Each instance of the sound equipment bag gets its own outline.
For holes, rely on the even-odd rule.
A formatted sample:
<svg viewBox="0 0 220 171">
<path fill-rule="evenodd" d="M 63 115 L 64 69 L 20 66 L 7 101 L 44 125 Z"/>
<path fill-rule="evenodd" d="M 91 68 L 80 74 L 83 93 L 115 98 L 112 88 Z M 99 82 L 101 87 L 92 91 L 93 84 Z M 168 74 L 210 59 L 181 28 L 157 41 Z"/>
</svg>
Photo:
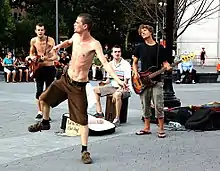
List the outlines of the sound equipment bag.
<svg viewBox="0 0 220 171">
<path fill-rule="evenodd" d="M 164 111 L 165 118 L 165 122 L 167 122 L 167 123 L 171 121 L 180 123 L 181 125 L 185 125 L 186 121 L 191 117 L 194 111 L 188 106 L 184 107 L 180 107 L 172 108 L 165 110 Z"/>
<path fill-rule="evenodd" d="M 185 125 L 186 129 L 198 131 L 207 131 L 216 130 L 220 130 L 220 112 L 217 112 L 213 110 L 208 108 L 209 109 L 200 109 L 194 112 L 192 116 L 186 121 Z"/>
</svg>

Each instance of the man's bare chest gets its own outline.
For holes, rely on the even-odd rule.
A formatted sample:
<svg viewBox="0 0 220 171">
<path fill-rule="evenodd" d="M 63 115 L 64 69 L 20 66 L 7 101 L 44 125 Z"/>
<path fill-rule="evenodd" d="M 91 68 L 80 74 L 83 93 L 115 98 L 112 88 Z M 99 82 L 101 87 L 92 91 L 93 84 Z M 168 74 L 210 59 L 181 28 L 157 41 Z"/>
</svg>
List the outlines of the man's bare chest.
<svg viewBox="0 0 220 171">
<path fill-rule="evenodd" d="M 41 53 L 44 53 L 51 49 L 52 49 L 53 46 L 51 46 L 53 45 L 48 42 L 47 43 L 45 42 L 36 42 L 34 45 L 37 51 Z"/>
<path fill-rule="evenodd" d="M 73 47 L 73 54 L 79 57 L 82 56 L 89 56 L 94 53 L 94 50 L 89 46 L 76 45 L 74 46 Z"/>
</svg>

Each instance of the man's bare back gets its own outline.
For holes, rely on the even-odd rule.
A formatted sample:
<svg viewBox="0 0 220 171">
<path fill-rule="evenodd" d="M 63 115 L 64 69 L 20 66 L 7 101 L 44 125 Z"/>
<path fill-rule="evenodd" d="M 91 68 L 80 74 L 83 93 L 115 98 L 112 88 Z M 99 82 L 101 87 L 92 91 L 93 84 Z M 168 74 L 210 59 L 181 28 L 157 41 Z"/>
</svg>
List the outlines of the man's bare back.
<svg viewBox="0 0 220 171">
<path fill-rule="evenodd" d="M 51 57 L 53 54 L 51 52 L 52 49 L 55 44 L 55 43 L 54 39 L 48 36 L 48 40 L 46 45 L 46 41 L 47 37 L 45 35 L 42 41 L 41 41 L 36 37 L 32 38 L 30 42 L 31 45 L 30 50 L 30 55 L 33 56 L 37 55 L 42 56 L 44 56 L 46 58 L 51 58 Z M 54 61 L 49 60 L 45 60 L 42 62 L 42 66 L 52 66 L 54 65 Z"/>
<path fill-rule="evenodd" d="M 72 38 L 74 43 L 73 42 L 72 53 L 72 57 L 69 65 L 68 74 L 73 80 L 80 82 L 87 82 L 88 80 L 88 73 L 92 63 L 95 53 L 95 47 L 97 43 L 100 43 L 91 36 L 85 41 L 84 42 L 80 40 L 80 36 L 78 34 L 74 34 Z"/>
</svg>

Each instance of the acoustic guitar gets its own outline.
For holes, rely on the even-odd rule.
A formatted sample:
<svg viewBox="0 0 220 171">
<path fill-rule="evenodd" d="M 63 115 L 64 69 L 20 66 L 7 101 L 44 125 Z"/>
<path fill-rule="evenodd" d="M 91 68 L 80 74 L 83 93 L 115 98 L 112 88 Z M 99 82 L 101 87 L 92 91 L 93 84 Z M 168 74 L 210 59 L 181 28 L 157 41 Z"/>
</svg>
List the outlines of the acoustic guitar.
<svg viewBox="0 0 220 171">
<path fill-rule="evenodd" d="M 31 72 L 30 71 L 30 76 L 32 79 L 35 75 L 37 70 L 42 66 L 41 63 L 43 62 L 42 57 L 46 56 L 46 55 L 48 44 L 49 37 L 47 35 L 46 40 L 46 42 L 44 55 L 36 55 L 38 54 L 37 49 L 34 45 L 36 59 L 36 61 L 32 61 L 31 58 L 28 59 L 29 65 Z"/>
<path fill-rule="evenodd" d="M 30 77 L 33 78 L 35 76 L 36 72 L 41 66 L 41 62 L 43 62 L 42 58 L 41 60 L 42 56 L 37 55 L 36 57 L 36 61 L 32 61 L 29 57 L 28 61 L 30 70 Z"/>
<path fill-rule="evenodd" d="M 139 72 L 140 77 L 139 78 L 135 78 L 134 76 L 134 72 L 132 72 L 132 76 L 131 80 L 132 82 L 132 86 L 134 90 L 134 91 L 136 94 L 140 94 L 147 88 L 149 88 L 155 86 L 157 83 L 157 81 L 154 81 L 151 79 L 157 76 L 167 70 L 165 69 L 167 68 L 163 67 L 159 70 L 157 70 L 157 67 L 153 66 L 151 67 L 146 71 L 144 72 Z M 174 67 L 174 66 L 179 64 L 182 60 L 179 61 L 174 63 L 169 66 L 173 67 Z"/>
</svg>

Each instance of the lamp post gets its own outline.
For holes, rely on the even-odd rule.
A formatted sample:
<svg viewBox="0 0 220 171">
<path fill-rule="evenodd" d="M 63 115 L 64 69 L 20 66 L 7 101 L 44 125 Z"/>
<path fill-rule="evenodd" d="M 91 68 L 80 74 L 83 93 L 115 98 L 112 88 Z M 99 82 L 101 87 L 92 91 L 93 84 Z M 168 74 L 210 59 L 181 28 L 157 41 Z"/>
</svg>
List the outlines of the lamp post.
<svg viewBox="0 0 220 171">
<path fill-rule="evenodd" d="M 59 33 L 58 35 L 59 25 L 58 12 L 58 6 L 59 8 L 58 4 L 58 0 L 56 0 L 56 44 L 59 44 Z"/>
<path fill-rule="evenodd" d="M 218 26 L 217 39 L 217 58 L 220 59 L 220 0 L 219 1 L 219 5 L 218 18 Z"/>
<path fill-rule="evenodd" d="M 174 35 L 173 30 L 174 32 L 174 22 L 175 8 L 176 7 L 175 2 L 177 0 L 167 0 L 166 13 L 166 46 L 167 54 L 169 58 L 168 62 L 171 63 L 174 61 L 172 54 L 173 49 Z M 176 98 L 172 83 L 172 72 L 165 72 L 164 77 L 164 106 L 167 107 L 177 107 L 181 106 L 181 104 L 180 99 L 178 99 Z"/>
<path fill-rule="evenodd" d="M 158 3 L 159 6 L 162 10 L 162 29 L 164 32 L 165 26 L 165 21 L 166 9 L 167 3 L 163 1 L 162 1 Z M 164 39 L 164 33 L 162 36 L 162 39 Z"/>
</svg>

